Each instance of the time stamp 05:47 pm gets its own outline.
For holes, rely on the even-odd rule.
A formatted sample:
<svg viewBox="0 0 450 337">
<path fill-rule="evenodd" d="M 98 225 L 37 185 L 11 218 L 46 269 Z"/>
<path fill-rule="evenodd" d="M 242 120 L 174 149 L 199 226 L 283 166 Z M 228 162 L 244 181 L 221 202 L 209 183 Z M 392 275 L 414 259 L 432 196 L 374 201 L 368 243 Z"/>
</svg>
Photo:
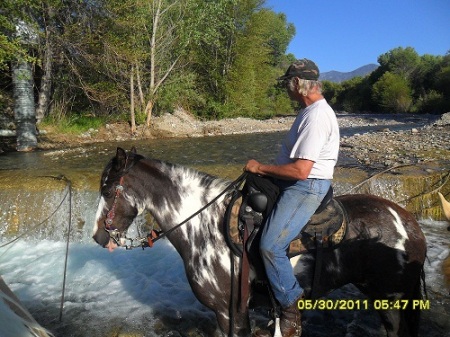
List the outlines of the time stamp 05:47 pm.
<svg viewBox="0 0 450 337">
<path fill-rule="evenodd" d="M 384 299 L 377 300 L 359 299 L 300 299 L 298 302 L 298 309 L 301 310 L 367 310 L 371 309 L 380 310 L 405 310 L 409 307 L 415 310 L 430 310 L 430 300 L 415 299 L 411 300 L 405 299 L 396 299 L 392 300 Z"/>
</svg>

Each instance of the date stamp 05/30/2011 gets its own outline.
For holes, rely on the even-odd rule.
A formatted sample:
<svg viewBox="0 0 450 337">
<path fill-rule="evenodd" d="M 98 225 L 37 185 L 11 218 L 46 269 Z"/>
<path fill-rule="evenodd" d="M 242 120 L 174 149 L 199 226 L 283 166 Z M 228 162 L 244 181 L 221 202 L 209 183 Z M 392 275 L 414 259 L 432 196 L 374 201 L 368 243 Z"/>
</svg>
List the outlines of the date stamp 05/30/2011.
<svg viewBox="0 0 450 337">
<path fill-rule="evenodd" d="M 414 310 L 430 310 L 430 300 L 415 299 L 411 300 L 405 299 L 397 299 L 393 300 L 383 299 L 378 300 L 358 299 L 300 299 L 298 302 L 298 309 L 301 310 L 367 310 L 371 309 L 380 310 L 405 310 L 410 307 Z"/>
</svg>

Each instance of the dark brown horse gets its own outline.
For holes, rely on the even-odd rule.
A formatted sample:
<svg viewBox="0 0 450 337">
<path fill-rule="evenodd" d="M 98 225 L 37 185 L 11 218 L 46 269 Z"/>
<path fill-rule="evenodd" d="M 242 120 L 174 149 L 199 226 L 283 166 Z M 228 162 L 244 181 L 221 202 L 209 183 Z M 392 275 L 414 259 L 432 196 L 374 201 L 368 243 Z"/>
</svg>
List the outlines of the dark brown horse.
<svg viewBox="0 0 450 337">
<path fill-rule="evenodd" d="M 162 230 L 166 233 L 188 218 L 187 222 L 169 233 L 167 237 L 182 257 L 189 282 L 194 293 L 200 302 L 215 312 L 218 323 L 218 335 L 223 336 L 250 336 L 248 311 L 239 310 L 237 292 L 231 292 L 239 287 L 239 259 L 235 259 L 224 239 L 224 215 L 230 194 L 222 193 L 229 186 L 230 182 L 187 168 L 152 159 L 146 159 L 132 151 L 126 152 L 118 147 L 115 157 L 107 164 L 101 179 L 101 196 L 97 212 L 94 233 L 95 242 L 112 251 L 120 243 L 120 239 L 138 214 L 146 210 L 152 214 Z M 314 290 L 321 296 L 350 283 L 354 284 L 368 297 L 370 305 L 376 304 L 388 336 L 418 336 L 420 309 L 413 309 L 412 301 L 421 299 L 421 279 L 426 252 L 425 238 L 417 222 L 412 215 L 396 204 L 378 197 L 367 195 L 345 195 L 337 197 L 348 213 L 348 229 L 343 241 L 334 248 L 324 249 L 320 283 Z M 315 253 L 305 253 L 302 257 L 291 260 L 299 282 L 306 292 L 310 292 L 315 265 Z M 192 218 L 189 217 L 218 196 L 213 204 Z M 394 308 L 395 303 L 401 303 L 401 309 Z"/>
</svg>

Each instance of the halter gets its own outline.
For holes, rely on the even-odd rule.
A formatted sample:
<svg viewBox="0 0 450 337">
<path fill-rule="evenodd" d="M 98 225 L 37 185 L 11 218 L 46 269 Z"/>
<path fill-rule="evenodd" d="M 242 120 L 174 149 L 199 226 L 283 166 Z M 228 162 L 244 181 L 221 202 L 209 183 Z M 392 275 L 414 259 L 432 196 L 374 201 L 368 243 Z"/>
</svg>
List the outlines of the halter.
<svg viewBox="0 0 450 337">
<path fill-rule="evenodd" d="M 120 233 L 120 231 L 112 226 L 113 220 L 115 216 L 115 210 L 119 196 L 124 191 L 123 182 L 124 175 L 121 177 L 119 183 L 116 187 L 116 191 L 111 209 L 107 213 L 105 221 L 105 230 L 113 241 L 119 246 L 124 246 L 127 250 L 138 247 L 144 249 L 147 247 L 153 247 L 154 242 L 168 235 L 172 232 L 177 229 L 202 212 L 218 200 L 223 195 L 228 191 L 232 189 L 235 190 L 245 179 L 247 172 L 245 172 L 234 181 L 228 185 L 225 189 L 209 202 L 190 216 L 169 230 L 165 232 L 158 231 L 153 229 L 144 237 L 130 238 L 125 235 L 125 233 Z M 130 241 L 130 245 L 126 245 L 126 241 Z"/>
</svg>

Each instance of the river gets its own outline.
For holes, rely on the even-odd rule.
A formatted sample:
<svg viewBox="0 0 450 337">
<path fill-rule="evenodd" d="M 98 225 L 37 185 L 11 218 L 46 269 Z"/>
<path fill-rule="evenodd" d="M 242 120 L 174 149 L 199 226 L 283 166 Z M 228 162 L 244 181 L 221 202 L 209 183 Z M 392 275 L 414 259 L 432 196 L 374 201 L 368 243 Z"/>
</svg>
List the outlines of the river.
<svg viewBox="0 0 450 337">
<path fill-rule="evenodd" d="M 200 304 L 193 295 L 185 276 L 181 259 L 171 245 L 163 239 L 151 249 L 117 250 L 111 254 L 93 243 L 90 237 L 97 199 L 97 185 L 103 167 L 119 145 L 127 149 L 134 145 L 143 155 L 197 168 L 218 175 L 232 179 L 238 176 L 243 165 L 249 157 L 264 161 L 273 159 L 283 133 L 260 134 L 182 139 L 168 139 L 108 144 L 95 144 L 72 149 L 0 155 L 0 245 L 7 243 L 25 228 L 30 232 L 12 244 L 0 248 L 0 274 L 38 321 L 57 336 L 67 337 L 148 336 L 212 336 L 215 320 L 211 312 Z M 430 308 L 423 311 L 421 336 L 450 336 L 450 302 L 440 270 L 442 261 L 449 253 L 450 239 L 446 222 L 419 219 L 428 243 L 428 260 L 425 265 L 427 290 L 430 301 Z M 370 310 L 311 312 L 305 313 L 306 324 L 304 336 L 383 336 L 377 316 Z M 74 183 L 70 241 L 64 306 L 62 320 L 59 319 L 69 210 L 66 185 L 50 177 L 67 176 Z M 354 288 L 349 286 L 330 295 L 344 298 L 359 296 Z M 35 224 L 50 216 L 61 202 L 61 207 L 44 225 L 31 230 Z M 355 165 L 349 158 L 340 158 L 338 166 L 345 168 Z M 337 194 L 343 193 L 349 186 L 337 184 Z M 258 321 L 259 312 L 252 312 L 252 317 Z M 17 227 L 19 232 L 11 231 Z"/>
</svg>

